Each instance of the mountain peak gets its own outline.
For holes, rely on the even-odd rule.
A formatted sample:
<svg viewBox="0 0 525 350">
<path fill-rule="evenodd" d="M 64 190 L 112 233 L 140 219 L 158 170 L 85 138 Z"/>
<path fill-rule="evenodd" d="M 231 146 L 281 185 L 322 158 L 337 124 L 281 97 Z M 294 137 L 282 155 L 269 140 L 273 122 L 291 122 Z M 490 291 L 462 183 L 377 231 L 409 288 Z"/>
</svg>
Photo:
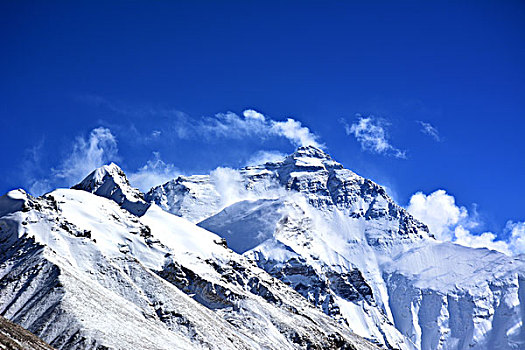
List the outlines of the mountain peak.
<svg viewBox="0 0 525 350">
<path fill-rule="evenodd" d="M 342 169 L 343 167 L 340 163 L 336 162 L 331 156 L 319 148 L 314 146 L 308 145 L 310 146 L 301 146 L 293 153 L 287 156 L 278 166 L 283 168 L 279 171 L 285 176 L 288 173 L 299 169 L 302 171 L 314 171 L 326 169 Z"/>
<path fill-rule="evenodd" d="M 104 177 L 109 176 L 115 178 L 119 178 L 122 182 L 127 181 L 125 174 L 119 166 L 112 162 L 110 164 L 104 165 L 96 169 L 81 182 L 82 183 L 89 182 L 89 186 L 93 186 L 93 188 L 100 184 L 104 183 Z"/>
<path fill-rule="evenodd" d="M 291 153 L 291 157 L 305 157 L 323 159 L 331 159 L 330 155 L 325 152 L 316 146 L 309 145 L 307 146 L 302 146 L 298 148 L 297 149 L 292 155 Z"/>
<path fill-rule="evenodd" d="M 137 190 L 131 187 L 124 172 L 122 170 L 118 165 L 112 162 L 112 163 L 102 166 L 94 170 L 87 176 L 78 184 L 71 188 L 76 189 L 83 190 L 89 192 L 94 193 L 98 191 L 107 184 L 110 179 L 124 191 L 132 193 L 139 190 Z"/>
<path fill-rule="evenodd" d="M 139 216 L 143 215 L 150 205 L 144 201 L 142 193 L 137 189 L 131 186 L 125 174 L 119 166 L 113 162 L 107 165 L 103 165 L 92 172 L 83 180 L 78 184 L 72 187 L 72 189 L 82 190 L 113 200 L 123 208 L 135 215 Z"/>
</svg>

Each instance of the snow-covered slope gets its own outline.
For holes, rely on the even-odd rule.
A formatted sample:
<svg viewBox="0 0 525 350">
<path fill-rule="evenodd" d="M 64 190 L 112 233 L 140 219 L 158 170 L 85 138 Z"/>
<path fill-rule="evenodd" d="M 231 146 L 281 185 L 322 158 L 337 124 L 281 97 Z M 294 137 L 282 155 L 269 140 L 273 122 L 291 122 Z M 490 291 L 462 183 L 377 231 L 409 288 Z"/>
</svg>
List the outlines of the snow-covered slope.
<svg viewBox="0 0 525 350">
<path fill-rule="evenodd" d="M 523 322 L 525 315 L 525 266 L 523 260 L 484 249 L 473 249 L 436 241 L 426 226 L 393 202 L 382 187 L 346 169 L 321 150 L 314 147 L 302 147 L 282 161 L 237 170 L 219 169 L 211 174 L 177 178 L 150 191 L 145 198 L 158 204 L 164 209 L 182 216 L 225 238 L 232 249 L 244 255 L 275 277 L 285 282 L 333 318 L 348 325 L 353 331 L 386 347 L 408 349 L 525 349 L 525 337 Z"/>
<path fill-rule="evenodd" d="M 488 249 L 473 249 L 450 243 L 434 242 L 416 247 L 403 254 L 394 257 L 393 261 L 384 267 L 384 275 L 389 292 L 391 309 L 396 326 L 424 349 L 444 348 L 449 349 L 525 349 L 525 335 L 523 323 L 525 312 L 525 264 L 523 258 L 512 258 Z"/>
<path fill-rule="evenodd" d="M 339 324 L 306 301 L 301 295 L 242 256 L 227 248 L 224 240 L 184 219 L 165 212 L 156 205 L 147 205 L 145 212 L 130 210 L 129 203 L 142 203 L 137 193 L 131 190 L 123 173 L 114 164 L 97 170 L 74 189 L 59 189 L 35 199 L 22 190 L 12 191 L 0 198 L 0 314 L 28 329 L 58 349 L 196 349 L 289 349 L 308 348 L 331 349 L 370 349 L 374 346 L 355 335 L 344 325 Z"/>
</svg>

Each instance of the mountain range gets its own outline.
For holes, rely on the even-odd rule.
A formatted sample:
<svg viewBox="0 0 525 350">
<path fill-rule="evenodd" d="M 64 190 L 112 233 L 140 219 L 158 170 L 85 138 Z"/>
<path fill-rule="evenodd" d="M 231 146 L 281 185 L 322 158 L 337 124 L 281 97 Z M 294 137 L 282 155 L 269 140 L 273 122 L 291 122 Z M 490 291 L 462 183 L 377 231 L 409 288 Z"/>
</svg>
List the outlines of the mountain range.
<svg viewBox="0 0 525 350">
<path fill-rule="evenodd" d="M 383 187 L 348 170 L 319 148 L 307 145 L 280 161 L 237 169 L 219 168 L 206 175 L 180 176 L 143 194 L 132 186 L 117 164 L 103 165 L 70 189 L 59 189 L 35 198 L 19 188 L 0 197 L 0 314 L 37 335 L 57 349 L 413 349 L 525 349 L 525 256 L 510 256 L 487 249 L 475 249 L 437 240 L 428 228 L 391 199 Z"/>
</svg>

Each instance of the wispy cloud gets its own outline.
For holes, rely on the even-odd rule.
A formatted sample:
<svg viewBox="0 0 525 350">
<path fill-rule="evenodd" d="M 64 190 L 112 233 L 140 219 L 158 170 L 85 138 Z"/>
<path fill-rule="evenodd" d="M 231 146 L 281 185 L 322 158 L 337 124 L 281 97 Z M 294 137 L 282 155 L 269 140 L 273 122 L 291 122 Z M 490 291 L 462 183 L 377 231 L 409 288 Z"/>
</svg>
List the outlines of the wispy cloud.
<svg viewBox="0 0 525 350">
<path fill-rule="evenodd" d="M 444 241 L 451 241 L 466 246 L 477 248 L 487 248 L 505 253 L 509 255 L 525 253 L 525 222 L 507 222 L 505 232 L 500 236 L 507 236 L 507 239 L 503 240 L 496 234 L 492 232 L 484 232 L 478 235 L 471 231 L 482 224 L 475 212 L 471 213 L 463 206 L 457 205 L 455 198 L 444 190 L 438 190 L 428 195 L 421 192 L 415 193 L 411 198 L 407 210 L 418 219 L 428 225 L 430 232 L 434 234 L 437 239 Z"/>
<path fill-rule="evenodd" d="M 264 164 L 268 162 L 275 162 L 282 161 L 286 156 L 285 154 L 278 151 L 258 151 L 251 157 L 250 157 L 246 163 L 246 165 L 259 165 Z"/>
<path fill-rule="evenodd" d="M 141 191 L 146 192 L 153 187 L 164 183 L 176 177 L 181 174 L 180 170 L 176 168 L 173 164 L 165 163 L 160 157 L 160 152 L 153 152 L 153 159 L 147 161 L 147 163 L 135 172 L 130 173 L 128 177 L 132 185 L 139 188 Z"/>
<path fill-rule="evenodd" d="M 512 255 L 514 252 L 514 248 L 511 243 L 507 241 L 499 240 L 496 234 L 491 232 L 484 232 L 480 234 L 474 234 L 468 229 L 460 225 L 458 225 L 454 230 L 455 237 L 454 242 L 461 245 L 466 246 L 473 248 L 487 248 L 493 250 L 499 251 L 508 255 Z"/>
<path fill-rule="evenodd" d="M 220 113 L 213 116 L 207 116 L 196 118 L 176 109 L 157 108 L 149 106 L 140 106 L 136 107 L 109 101 L 102 97 L 94 95 L 77 96 L 80 101 L 95 106 L 102 107 L 118 114 L 136 117 L 155 118 L 156 129 L 142 133 L 132 125 L 128 126 L 127 134 L 133 134 L 136 142 L 147 142 L 160 139 L 203 139 L 209 142 L 218 139 L 234 139 L 241 140 L 245 138 L 257 138 L 263 140 L 273 137 L 282 138 L 289 141 L 293 146 L 301 146 L 312 145 L 321 148 L 325 146 L 319 141 L 320 138 L 298 120 L 291 118 L 282 121 L 272 119 L 259 112 L 252 109 L 244 110 L 241 115 L 232 112 Z M 122 125 L 116 125 L 111 128 L 122 128 Z"/>
<path fill-rule="evenodd" d="M 117 139 L 108 128 L 98 127 L 91 131 L 88 138 L 81 137 L 77 137 L 73 145 L 71 153 L 63 160 L 59 167 L 52 169 L 53 175 L 72 184 L 82 180 L 86 175 L 94 169 L 112 161 L 119 161 L 118 152 Z"/>
<path fill-rule="evenodd" d="M 429 123 L 421 121 L 416 121 L 421 127 L 420 131 L 425 134 L 431 136 L 435 141 L 440 142 L 441 138 L 439 133 L 437 129 Z"/>
<path fill-rule="evenodd" d="M 369 117 L 358 117 L 358 120 L 354 123 L 350 125 L 343 119 L 341 121 L 345 127 L 346 133 L 355 137 L 360 144 L 362 149 L 374 153 L 393 156 L 397 158 L 406 159 L 406 151 L 393 146 L 388 139 L 387 128 L 389 124 L 385 120 L 376 119 L 371 116 Z"/>
<path fill-rule="evenodd" d="M 508 221 L 506 225 L 505 230 L 508 236 L 509 245 L 514 254 L 525 254 L 525 222 L 518 222 Z"/>
<path fill-rule="evenodd" d="M 41 143 L 27 151 L 28 157 L 26 164 L 26 169 L 32 169 L 33 173 L 28 175 L 28 191 L 34 195 L 39 195 L 58 187 L 69 187 L 79 182 L 93 170 L 108 163 L 121 161 L 118 151 L 118 145 L 116 137 L 109 128 L 97 127 L 91 131 L 87 137 L 79 136 L 73 141 L 67 154 L 56 167 L 44 171 L 39 163 L 40 154 L 44 151 Z M 149 160 L 135 172 L 127 172 L 132 185 L 146 192 L 153 186 L 163 183 L 177 176 L 181 173 L 173 164 L 165 163 L 158 152 L 153 152 L 153 158 Z"/>
<path fill-rule="evenodd" d="M 27 156 L 24 162 L 24 169 L 27 181 L 27 187 L 30 193 L 34 195 L 40 195 L 53 189 L 59 187 L 68 187 L 78 182 L 91 171 L 100 166 L 111 161 L 119 161 L 118 154 L 117 141 L 115 137 L 108 128 L 99 127 L 92 130 L 87 137 L 80 136 L 76 137 L 65 155 L 54 168 L 44 167 L 41 160 L 44 151 L 43 141 L 31 148 L 26 152 Z"/>
<path fill-rule="evenodd" d="M 318 142 L 319 137 L 313 133 L 299 121 L 289 118 L 285 121 L 277 121 L 267 118 L 262 114 L 254 110 L 251 109 L 243 111 L 242 117 L 232 112 L 220 113 L 212 117 L 208 117 L 204 118 L 193 127 L 187 126 L 188 131 L 192 129 L 198 135 L 215 138 L 219 138 L 242 139 L 248 137 L 258 137 L 262 139 L 273 137 L 281 137 L 287 140 L 295 146 L 303 146 L 312 145 L 321 148 L 325 146 Z"/>
<path fill-rule="evenodd" d="M 114 113 L 128 116 L 150 118 L 155 118 L 156 129 L 142 133 L 132 125 L 128 126 L 128 134 L 132 134 L 136 142 L 146 143 L 150 141 L 161 139 L 202 139 L 210 142 L 217 139 L 235 139 L 240 140 L 247 138 L 265 140 L 272 137 L 282 138 L 289 141 L 293 146 L 306 146 L 310 145 L 322 148 L 325 147 L 319 140 L 318 136 L 296 119 L 288 118 L 282 121 L 272 119 L 257 111 L 250 109 L 243 111 L 241 115 L 232 112 L 220 113 L 213 116 L 206 116 L 198 118 L 192 117 L 185 113 L 174 109 L 158 108 L 147 106 L 131 106 L 120 103 L 111 102 L 100 96 L 92 95 L 76 97 L 84 103 L 107 109 Z M 111 128 L 122 128 L 122 125 L 116 125 Z"/>
<path fill-rule="evenodd" d="M 216 190 L 220 195 L 221 201 L 221 205 L 223 208 L 240 201 L 247 200 L 254 200 L 261 199 L 261 193 L 258 192 L 262 190 L 264 198 L 276 198 L 291 194 L 284 188 L 274 179 L 266 179 L 249 190 L 246 185 L 243 177 L 240 171 L 232 168 L 219 167 L 210 172 L 210 180 L 214 185 Z"/>
<path fill-rule="evenodd" d="M 287 139 L 296 146 L 315 146 L 319 148 L 324 148 L 324 145 L 318 142 L 319 137 L 311 132 L 307 127 L 302 126 L 301 122 L 298 121 L 291 118 L 288 118 L 285 122 L 275 121 L 271 121 L 270 134 L 274 134 L 283 137 Z"/>
</svg>

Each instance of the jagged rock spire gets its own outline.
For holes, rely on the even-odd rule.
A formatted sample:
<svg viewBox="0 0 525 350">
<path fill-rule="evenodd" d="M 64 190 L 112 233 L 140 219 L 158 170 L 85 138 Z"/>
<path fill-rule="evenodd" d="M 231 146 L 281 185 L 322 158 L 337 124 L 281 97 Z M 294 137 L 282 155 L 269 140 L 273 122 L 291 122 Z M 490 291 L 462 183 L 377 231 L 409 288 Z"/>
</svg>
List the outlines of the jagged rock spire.
<svg viewBox="0 0 525 350">
<path fill-rule="evenodd" d="M 137 216 L 142 216 L 151 205 L 144 200 L 143 194 L 137 189 L 131 186 L 125 174 L 119 166 L 114 163 L 110 163 L 94 170 L 82 181 L 78 184 L 72 187 L 74 189 L 83 190 L 112 200 L 119 204 L 124 209 Z"/>
</svg>

